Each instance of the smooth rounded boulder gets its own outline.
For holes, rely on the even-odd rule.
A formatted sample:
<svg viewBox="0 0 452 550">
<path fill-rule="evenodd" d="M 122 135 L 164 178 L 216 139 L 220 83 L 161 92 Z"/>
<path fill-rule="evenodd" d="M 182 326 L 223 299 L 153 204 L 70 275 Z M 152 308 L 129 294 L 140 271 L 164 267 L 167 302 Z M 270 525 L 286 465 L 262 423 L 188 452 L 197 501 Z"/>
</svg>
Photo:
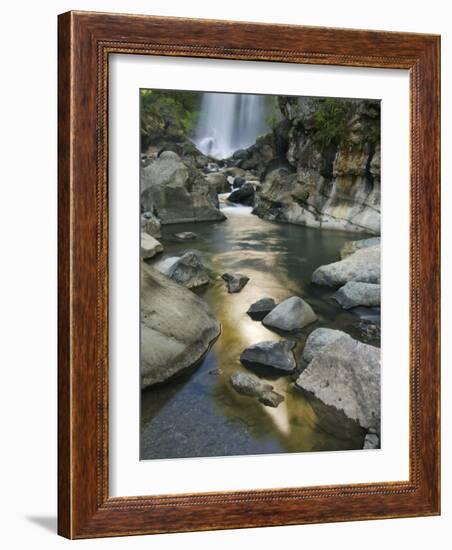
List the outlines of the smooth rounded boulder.
<svg viewBox="0 0 452 550">
<path fill-rule="evenodd" d="M 262 321 L 265 326 L 289 332 L 301 329 L 317 320 L 317 317 L 309 304 L 299 297 L 294 296 L 285 300 L 273 309 Z"/>
<path fill-rule="evenodd" d="M 141 387 L 145 388 L 166 381 L 182 371 L 199 363 L 220 334 L 221 326 L 213 314 L 206 302 L 181 285 L 173 281 L 145 263 L 141 261 L 141 354 L 140 365 Z"/>
</svg>

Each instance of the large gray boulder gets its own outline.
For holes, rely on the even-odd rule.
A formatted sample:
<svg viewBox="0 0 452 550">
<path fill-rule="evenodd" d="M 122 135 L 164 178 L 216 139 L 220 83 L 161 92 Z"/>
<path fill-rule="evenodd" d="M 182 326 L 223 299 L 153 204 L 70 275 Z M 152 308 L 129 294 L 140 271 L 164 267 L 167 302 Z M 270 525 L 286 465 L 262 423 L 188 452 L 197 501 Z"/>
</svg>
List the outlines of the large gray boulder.
<svg viewBox="0 0 452 550">
<path fill-rule="evenodd" d="M 239 372 L 235 372 L 230 378 L 230 384 L 239 394 L 251 397 L 257 397 L 261 403 L 267 406 L 277 407 L 284 399 L 284 397 L 276 392 L 274 390 L 272 385 L 259 379 L 257 376 L 251 374 Z"/>
<path fill-rule="evenodd" d="M 296 369 L 297 365 L 294 355 L 293 350 L 297 342 L 287 340 L 285 341 L 268 341 L 260 342 L 245 349 L 240 356 L 240 361 L 246 366 L 250 364 L 272 368 L 284 374 L 291 373 Z"/>
<path fill-rule="evenodd" d="M 338 330 L 327 328 L 319 328 L 310 333 L 306 341 L 303 351 L 303 359 L 308 363 L 312 360 L 315 355 L 324 347 L 344 337 L 351 338 L 345 332 Z"/>
<path fill-rule="evenodd" d="M 333 297 L 344 309 L 348 309 L 359 306 L 366 306 L 371 307 L 380 305 L 381 292 L 379 284 L 366 283 L 360 282 L 350 281 L 343 286 L 335 293 Z"/>
<path fill-rule="evenodd" d="M 208 272 L 206 268 L 203 264 L 199 255 L 193 251 L 189 251 L 175 261 L 168 262 L 163 271 L 166 275 L 178 283 L 183 285 L 190 289 L 196 288 L 208 284 L 210 280 Z"/>
<path fill-rule="evenodd" d="M 285 331 L 292 331 L 299 330 L 308 325 L 316 321 L 317 317 L 309 304 L 299 297 L 294 296 L 285 300 L 273 309 L 270 313 L 266 315 L 262 322 L 266 326 Z"/>
<path fill-rule="evenodd" d="M 140 241 L 141 239 L 140 249 L 141 257 L 144 259 L 149 259 L 153 257 L 157 254 L 163 251 L 163 247 L 161 243 L 153 237 L 147 233 L 141 232 Z"/>
<path fill-rule="evenodd" d="M 344 259 L 357 251 L 363 248 L 367 248 L 371 246 L 380 245 L 381 241 L 381 237 L 370 237 L 372 238 L 358 240 L 348 241 L 344 244 L 340 252 L 341 259 Z"/>
<path fill-rule="evenodd" d="M 148 165 L 141 168 L 141 204 L 142 210 L 154 212 L 163 224 L 196 221 L 214 221 L 226 219 L 224 215 L 219 211 L 217 193 L 213 186 L 208 183 L 200 170 L 192 165 L 185 164 L 179 156 L 174 151 L 165 151 Z"/>
<path fill-rule="evenodd" d="M 140 371 L 142 388 L 166 381 L 178 373 L 198 363 L 205 355 L 221 332 L 221 326 L 212 313 L 207 303 L 190 291 L 169 279 L 141 261 L 141 354 Z"/>
<path fill-rule="evenodd" d="M 380 246 L 376 245 L 358 250 L 343 260 L 322 266 L 316 269 L 312 276 L 312 282 L 321 285 L 336 287 L 342 286 L 351 281 L 380 284 Z"/>
<path fill-rule="evenodd" d="M 379 434 L 380 428 L 380 349 L 357 341 L 349 337 L 342 337 L 327 345 L 322 347 L 296 381 L 296 385 L 304 390 L 312 393 L 325 404 L 344 412 L 347 417 L 358 422 L 361 427 L 367 430 L 373 427 Z"/>
</svg>

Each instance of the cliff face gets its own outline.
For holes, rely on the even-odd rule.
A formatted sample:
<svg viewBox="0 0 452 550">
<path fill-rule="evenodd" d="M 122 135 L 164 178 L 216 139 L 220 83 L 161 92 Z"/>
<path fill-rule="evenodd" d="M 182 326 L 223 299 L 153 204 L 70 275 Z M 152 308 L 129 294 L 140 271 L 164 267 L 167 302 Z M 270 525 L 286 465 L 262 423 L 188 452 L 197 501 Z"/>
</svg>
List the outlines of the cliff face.
<svg viewBox="0 0 452 550">
<path fill-rule="evenodd" d="M 275 131 L 273 142 L 285 144 L 283 156 L 279 150 L 274 156 L 280 156 L 281 165 L 267 171 L 257 197 L 254 213 L 266 219 L 309 226 L 380 234 L 380 106 L 377 100 L 328 100 L 315 98 L 279 97 L 279 105 L 284 118 Z"/>
</svg>

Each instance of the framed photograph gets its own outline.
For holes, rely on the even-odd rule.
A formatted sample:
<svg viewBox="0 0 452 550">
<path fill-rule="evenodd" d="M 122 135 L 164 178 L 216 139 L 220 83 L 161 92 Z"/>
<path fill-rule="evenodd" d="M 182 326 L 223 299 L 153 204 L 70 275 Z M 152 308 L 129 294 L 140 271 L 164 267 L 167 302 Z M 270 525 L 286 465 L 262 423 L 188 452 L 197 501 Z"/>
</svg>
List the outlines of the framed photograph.
<svg viewBox="0 0 452 550">
<path fill-rule="evenodd" d="M 68 538 L 80 538 L 435 515 L 440 514 L 440 410 L 439 275 L 440 271 L 439 74 L 440 37 L 431 35 L 79 12 L 59 15 L 59 283 L 59 473 L 59 533 Z"/>
</svg>

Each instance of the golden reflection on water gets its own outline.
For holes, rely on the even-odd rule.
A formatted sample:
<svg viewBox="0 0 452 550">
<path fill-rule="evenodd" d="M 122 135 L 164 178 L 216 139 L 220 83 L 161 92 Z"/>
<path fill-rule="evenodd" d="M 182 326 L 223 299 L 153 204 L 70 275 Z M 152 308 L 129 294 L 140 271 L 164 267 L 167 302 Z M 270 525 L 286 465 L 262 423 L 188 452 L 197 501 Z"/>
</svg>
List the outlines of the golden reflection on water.
<svg viewBox="0 0 452 550">
<path fill-rule="evenodd" d="M 276 341 L 288 337 L 296 340 L 298 345 L 294 352 L 299 356 L 305 337 L 317 324 L 311 326 L 296 336 L 283 336 L 266 328 L 260 321 L 253 320 L 246 312 L 252 303 L 264 297 L 271 297 L 278 303 L 292 295 L 304 296 L 305 288 L 296 270 L 303 261 L 305 243 L 301 240 L 291 240 L 290 247 L 281 239 L 281 226 L 261 220 L 252 215 L 241 215 L 242 209 L 232 209 L 227 212 L 228 220 L 217 226 L 185 229 L 202 233 L 196 244 L 191 242 L 189 247 L 205 252 L 213 270 L 216 274 L 210 284 L 200 292 L 222 325 L 222 332 L 211 351 L 215 358 L 214 391 L 209 396 L 217 413 L 227 421 L 241 423 L 256 440 L 272 438 L 287 452 L 293 452 L 358 448 L 363 435 L 347 422 L 340 423 L 337 417 L 330 419 L 323 409 L 306 398 L 301 391 L 294 387 L 294 376 L 264 376 L 277 392 L 284 396 L 284 401 L 276 408 L 264 406 L 255 399 L 240 395 L 229 385 L 230 376 L 237 371 L 249 372 L 240 362 L 240 353 L 246 348 L 261 341 L 269 340 Z M 240 293 L 229 294 L 220 274 L 227 272 L 241 272 L 251 278 Z M 174 245 L 179 250 L 185 245 Z M 297 261 L 294 268 L 294 256 Z"/>
</svg>

